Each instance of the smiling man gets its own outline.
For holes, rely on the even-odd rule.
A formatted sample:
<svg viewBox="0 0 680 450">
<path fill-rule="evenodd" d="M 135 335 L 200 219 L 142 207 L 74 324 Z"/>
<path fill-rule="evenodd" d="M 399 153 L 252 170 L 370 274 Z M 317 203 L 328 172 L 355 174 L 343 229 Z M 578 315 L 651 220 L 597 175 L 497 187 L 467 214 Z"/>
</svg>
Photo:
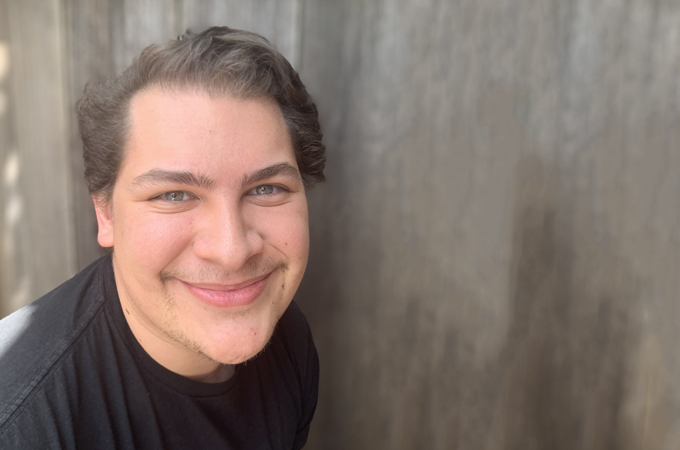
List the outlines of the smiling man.
<svg viewBox="0 0 680 450">
<path fill-rule="evenodd" d="M 0 448 L 178 448 L 292 449 L 304 446 L 318 397 L 318 359 L 307 323 L 292 299 L 302 279 L 308 256 L 308 222 L 305 190 L 323 179 L 324 151 L 316 108 L 290 64 L 260 36 L 222 27 L 146 49 L 130 68 L 110 81 L 87 88 L 77 107 L 84 146 L 85 176 L 96 210 L 99 244 L 113 250 L 60 287 L 0 322 Z"/>
</svg>

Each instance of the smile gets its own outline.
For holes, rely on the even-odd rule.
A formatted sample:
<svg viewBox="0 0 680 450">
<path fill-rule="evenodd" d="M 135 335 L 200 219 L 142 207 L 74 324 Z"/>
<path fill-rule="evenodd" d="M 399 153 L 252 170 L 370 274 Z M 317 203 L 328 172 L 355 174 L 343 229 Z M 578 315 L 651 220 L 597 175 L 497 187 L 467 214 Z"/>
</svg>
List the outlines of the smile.
<svg viewBox="0 0 680 450">
<path fill-rule="evenodd" d="M 189 283 L 179 280 L 193 296 L 207 305 L 220 308 L 227 308 L 245 306 L 251 304 L 261 295 L 265 288 L 271 272 L 263 276 L 233 285 L 206 284 L 200 283 Z"/>
</svg>

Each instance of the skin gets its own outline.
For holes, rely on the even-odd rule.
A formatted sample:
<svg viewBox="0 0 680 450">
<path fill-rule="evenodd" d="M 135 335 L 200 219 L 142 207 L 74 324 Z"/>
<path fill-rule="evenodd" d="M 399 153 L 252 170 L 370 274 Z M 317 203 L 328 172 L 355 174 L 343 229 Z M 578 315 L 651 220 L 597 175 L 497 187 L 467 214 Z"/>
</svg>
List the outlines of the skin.
<svg viewBox="0 0 680 450">
<path fill-rule="evenodd" d="M 201 91 L 165 91 L 155 88 L 137 93 L 130 106 L 131 125 L 125 154 L 111 199 L 105 203 L 98 196 L 93 197 L 99 227 L 98 240 L 103 247 L 114 247 L 113 266 L 120 299 L 126 319 L 135 337 L 152 358 L 168 369 L 189 378 L 206 382 L 224 381 L 233 374 L 233 365 L 248 360 L 260 352 L 269 340 L 277 322 L 291 301 L 305 270 L 309 246 L 307 203 L 294 152 L 283 118 L 276 104 L 266 99 L 242 100 L 226 97 L 212 97 Z"/>
</svg>

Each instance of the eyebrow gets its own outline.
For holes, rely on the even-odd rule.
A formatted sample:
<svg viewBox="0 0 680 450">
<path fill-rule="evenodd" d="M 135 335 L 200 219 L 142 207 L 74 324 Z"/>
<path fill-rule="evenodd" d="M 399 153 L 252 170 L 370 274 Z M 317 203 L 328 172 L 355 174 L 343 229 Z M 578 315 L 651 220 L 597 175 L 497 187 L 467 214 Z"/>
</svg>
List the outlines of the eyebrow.
<svg viewBox="0 0 680 450">
<path fill-rule="evenodd" d="M 302 180 L 299 170 L 291 164 L 287 162 L 283 162 L 281 163 L 275 164 L 256 171 L 251 174 L 244 176 L 242 180 L 242 186 L 252 185 L 263 180 L 277 176 L 285 176 L 293 178 L 298 181 Z"/>
<path fill-rule="evenodd" d="M 187 171 L 170 171 L 158 169 L 154 169 L 136 177 L 132 183 L 133 187 L 137 187 L 147 185 L 176 184 L 188 185 L 195 186 L 206 189 L 210 189 L 214 185 L 214 181 L 208 177 L 203 175 L 196 175 Z"/>
<path fill-rule="evenodd" d="M 134 178 L 132 182 L 132 187 L 138 187 L 148 185 L 177 184 L 193 186 L 205 189 L 210 189 L 215 185 L 215 181 L 204 175 L 198 175 L 188 171 L 171 171 L 159 169 L 153 169 Z M 288 162 L 282 162 L 258 170 L 250 174 L 245 175 L 241 182 L 242 186 L 251 185 L 260 181 L 276 176 L 286 176 L 291 177 L 297 180 L 301 180 L 301 176 L 297 168 Z"/>
</svg>

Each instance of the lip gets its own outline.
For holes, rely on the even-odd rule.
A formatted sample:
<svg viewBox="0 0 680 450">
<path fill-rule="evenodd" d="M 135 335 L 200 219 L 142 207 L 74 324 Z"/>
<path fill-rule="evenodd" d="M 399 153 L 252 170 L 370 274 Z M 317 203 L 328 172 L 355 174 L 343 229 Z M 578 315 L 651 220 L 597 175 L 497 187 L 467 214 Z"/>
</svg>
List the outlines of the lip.
<svg viewBox="0 0 680 450">
<path fill-rule="evenodd" d="M 190 283 L 179 280 L 189 291 L 195 297 L 202 302 L 210 306 L 221 308 L 229 308 L 245 306 L 253 303 L 263 292 L 271 273 L 269 273 L 263 276 L 233 285 L 223 285 L 208 283 Z"/>
</svg>

